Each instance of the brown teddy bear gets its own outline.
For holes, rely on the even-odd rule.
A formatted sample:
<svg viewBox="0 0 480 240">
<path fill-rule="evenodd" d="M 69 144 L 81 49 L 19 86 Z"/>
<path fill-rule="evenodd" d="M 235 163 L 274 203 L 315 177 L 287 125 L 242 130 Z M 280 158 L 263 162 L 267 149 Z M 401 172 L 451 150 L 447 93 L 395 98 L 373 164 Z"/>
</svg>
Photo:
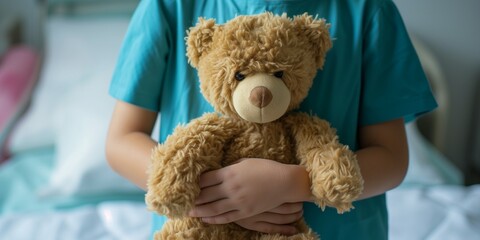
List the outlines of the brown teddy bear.
<svg viewBox="0 0 480 240">
<path fill-rule="evenodd" d="M 241 158 L 262 158 L 271 159 L 287 164 L 301 164 L 308 170 L 311 183 L 311 189 L 317 205 L 322 208 L 329 206 L 334 207 L 341 213 L 352 208 L 352 203 L 363 191 L 363 182 L 354 153 L 339 143 L 335 130 L 325 121 L 305 113 L 293 112 L 307 95 L 317 70 L 323 66 L 326 53 L 332 46 L 326 21 L 304 14 L 290 19 L 284 14 L 280 16 L 268 13 L 251 16 L 238 16 L 222 25 L 216 24 L 214 20 L 199 19 L 198 24 L 189 30 L 187 39 L 187 55 L 192 66 L 198 70 L 202 94 L 214 107 L 217 113 L 208 113 L 183 126 L 178 126 L 163 144 L 159 144 L 153 152 L 146 199 L 149 209 L 169 218 L 161 230 L 156 233 L 155 239 L 318 239 L 317 235 L 301 220 L 296 225 L 301 232 L 295 235 L 266 234 L 248 230 L 234 224 L 212 225 L 204 223 L 199 219 L 188 217 L 188 212 L 194 207 L 194 203 L 200 192 L 198 181 L 201 174 L 207 171 L 221 168 L 234 163 Z"/>
</svg>

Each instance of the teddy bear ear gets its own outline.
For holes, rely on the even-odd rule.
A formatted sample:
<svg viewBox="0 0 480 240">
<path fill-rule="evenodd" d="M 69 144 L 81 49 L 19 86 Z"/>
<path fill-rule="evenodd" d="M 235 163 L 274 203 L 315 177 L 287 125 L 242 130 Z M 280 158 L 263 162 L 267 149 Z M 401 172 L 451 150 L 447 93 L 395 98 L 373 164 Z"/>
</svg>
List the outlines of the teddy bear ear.
<svg viewBox="0 0 480 240">
<path fill-rule="evenodd" d="M 318 68 L 322 68 L 324 64 L 325 57 L 327 52 L 332 46 L 332 42 L 330 37 L 329 30 L 330 25 L 326 23 L 325 19 L 318 19 L 316 16 L 315 18 L 305 13 L 302 15 L 294 16 L 293 21 L 294 25 L 298 33 L 302 36 L 307 38 L 312 48 L 312 52 L 315 54 L 315 58 L 316 62 Z"/>
<path fill-rule="evenodd" d="M 187 32 L 186 42 L 187 44 L 187 54 L 188 60 L 191 65 L 196 68 L 198 65 L 200 59 L 203 55 L 209 51 L 213 40 L 214 33 L 217 27 L 214 19 L 205 19 L 200 17 L 198 22 L 195 26 L 190 28 Z"/>
</svg>

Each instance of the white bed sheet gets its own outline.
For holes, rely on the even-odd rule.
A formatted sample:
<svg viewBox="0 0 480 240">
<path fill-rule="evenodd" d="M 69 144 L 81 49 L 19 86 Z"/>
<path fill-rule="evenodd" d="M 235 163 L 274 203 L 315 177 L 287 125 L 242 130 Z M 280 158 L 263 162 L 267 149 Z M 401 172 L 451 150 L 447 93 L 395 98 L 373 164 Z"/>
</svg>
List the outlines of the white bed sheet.
<svg viewBox="0 0 480 240">
<path fill-rule="evenodd" d="M 440 185 L 427 187 L 403 187 L 387 192 L 387 202 L 389 209 L 389 236 L 391 240 L 461 240 L 480 239 L 480 184 L 468 187 L 450 185 Z M 43 213 L 19 214 L 11 214 L 0 217 L 0 239 L 54 240 L 58 239 L 81 240 L 85 239 L 114 240 L 133 239 L 137 240 L 148 239 L 151 229 L 151 213 L 147 211 L 144 204 L 129 202 L 107 202 L 94 206 L 87 206 L 66 210 Z"/>
<path fill-rule="evenodd" d="M 111 240 L 141 240 L 149 238 L 151 227 L 151 213 L 147 211 L 145 205 L 140 203 L 126 202 L 107 202 L 92 206 L 84 206 L 78 208 L 40 213 L 9 214 L 0 217 L 0 239 L 23 240 Z"/>
<path fill-rule="evenodd" d="M 391 240 L 461 240 L 480 239 L 480 185 L 475 185 L 468 187 L 453 185 L 437 185 L 439 186 L 419 187 L 403 187 L 395 189 L 387 193 L 387 202 L 389 210 L 389 232 Z"/>
</svg>

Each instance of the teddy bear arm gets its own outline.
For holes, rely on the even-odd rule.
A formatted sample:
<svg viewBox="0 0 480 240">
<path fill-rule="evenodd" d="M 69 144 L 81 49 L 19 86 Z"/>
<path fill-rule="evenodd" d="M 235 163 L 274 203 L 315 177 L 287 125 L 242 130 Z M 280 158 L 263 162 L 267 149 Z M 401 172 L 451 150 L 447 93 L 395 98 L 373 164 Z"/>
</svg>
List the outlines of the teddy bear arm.
<svg viewBox="0 0 480 240">
<path fill-rule="evenodd" d="M 315 198 L 315 203 L 323 209 L 327 206 L 335 207 L 339 213 L 347 211 L 353 207 L 352 203 L 361 193 L 363 189 L 363 181 L 355 154 L 346 146 L 339 143 L 335 130 L 331 128 L 329 123 L 324 120 L 305 114 L 298 114 L 288 121 L 294 138 L 296 149 L 296 155 L 301 165 L 305 166 L 310 176 L 312 194 Z"/>
<path fill-rule="evenodd" d="M 200 175 L 207 170 L 221 168 L 220 164 L 223 159 L 223 153 L 224 143 L 227 141 L 228 135 L 219 131 L 218 126 L 197 121 L 184 127 L 177 127 L 172 135 L 170 135 L 164 143 L 159 145 L 153 150 L 152 157 L 152 165 L 149 176 L 148 187 L 148 191 L 146 197 L 149 208 L 154 211 L 171 218 L 184 217 L 187 215 L 189 210 L 193 208 L 195 199 L 200 194 L 200 188 L 197 183 Z"/>
</svg>

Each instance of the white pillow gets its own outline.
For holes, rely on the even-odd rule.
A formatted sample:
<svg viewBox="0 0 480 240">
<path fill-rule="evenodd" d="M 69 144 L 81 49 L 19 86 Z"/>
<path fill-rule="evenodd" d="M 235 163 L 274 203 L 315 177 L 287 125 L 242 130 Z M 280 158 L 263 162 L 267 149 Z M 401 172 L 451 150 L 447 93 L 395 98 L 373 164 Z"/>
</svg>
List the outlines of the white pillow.
<svg viewBox="0 0 480 240">
<path fill-rule="evenodd" d="M 104 148 L 106 135 L 115 100 L 108 95 L 108 87 L 125 31 L 128 27 L 129 17 L 104 17 L 81 18 L 55 17 L 49 19 L 47 25 L 47 50 L 45 62 L 42 71 L 40 82 L 33 97 L 31 107 L 18 126 L 14 131 L 10 148 L 13 153 L 48 146 L 54 146 L 56 154 L 51 176 L 46 186 L 39 191 L 41 197 L 99 196 L 108 196 L 114 194 L 132 194 L 144 192 L 118 175 L 111 169 L 106 161 Z"/>
<path fill-rule="evenodd" d="M 87 18 L 81 18 L 56 16 L 48 18 L 46 26 L 46 50 L 44 62 L 41 70 L 40 79 L 34 93 L 30 107 L 14 129 L 9 146 L 9 151 L 14 154 L 22 151 L 54 145 L 54 134 L 52 112 L 62 102 L 60 95 L 75 86 L 75 84 L 98 72 L 112 71 L 126 30 L 129 22 L 129 17 L 107 17 L 103 16 Z M 107 78 L 102 81 L 108 81 L 111 79 Z"/>
<path fill-rule="evenodd" d="M 98 73 L 75 85 L 71 90 L 66 92 L 59 103 L 53 115 L 55 135 L 56 158 L 51 177 L 47 186 L 41 190 L 40 195 L 46 197 L 106 195 L 122 193 L 143 192 L 139 188 L 120 176 L 111 169 L 105 158 L 105 141 L 111 116 L 114 106 L 115 100 L 108 95 L 108 84 L 111 74 L 107 73 Z"/>
</svg>

